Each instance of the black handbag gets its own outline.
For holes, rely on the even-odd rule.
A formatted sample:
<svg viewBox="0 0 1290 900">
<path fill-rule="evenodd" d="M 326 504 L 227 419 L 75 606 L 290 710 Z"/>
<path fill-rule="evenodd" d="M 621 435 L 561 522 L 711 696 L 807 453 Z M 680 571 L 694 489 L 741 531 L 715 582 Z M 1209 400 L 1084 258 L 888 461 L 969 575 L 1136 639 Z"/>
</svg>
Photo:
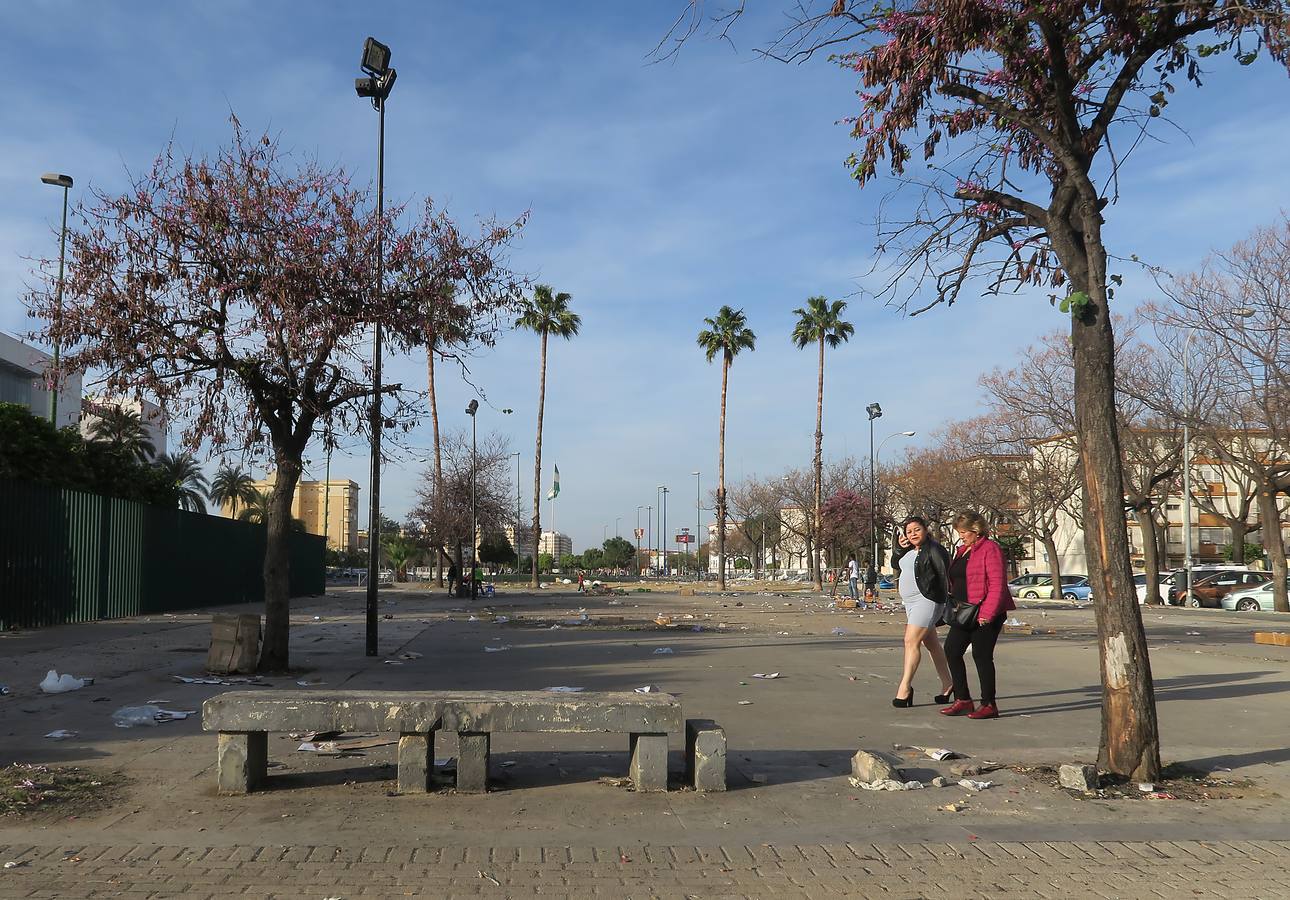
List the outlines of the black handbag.
<svg viewBox="0 0 1290 900">
<path fill-rule="evenodd" d="M 955 603 L 951 600 L 947 605 L 942 617 L 943 623 L 950 626 L 956 626 L 963 629 L 970 629 L 978 624 L 980 608 L 981 604 Z"/>
</svg>

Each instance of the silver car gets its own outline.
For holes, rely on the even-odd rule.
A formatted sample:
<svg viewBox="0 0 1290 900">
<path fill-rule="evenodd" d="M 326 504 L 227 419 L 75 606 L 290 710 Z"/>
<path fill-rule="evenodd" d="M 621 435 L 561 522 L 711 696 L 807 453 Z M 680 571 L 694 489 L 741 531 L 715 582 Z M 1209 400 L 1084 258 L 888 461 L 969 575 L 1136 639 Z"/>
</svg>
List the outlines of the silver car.
<svg viewBox="0 0 1290 900">
<path fill-rule="evenodd" d="M 1274 611 L 1274 600 L 1273 583 L 1270 581 L 1253 588 L 1232 592 L 1221 598 L 1222 608 L 1226 610 L 1247 611 Z M 1290 576 L 1287 580 L 1288 589 L 1290 589 Z"/>
</svg>

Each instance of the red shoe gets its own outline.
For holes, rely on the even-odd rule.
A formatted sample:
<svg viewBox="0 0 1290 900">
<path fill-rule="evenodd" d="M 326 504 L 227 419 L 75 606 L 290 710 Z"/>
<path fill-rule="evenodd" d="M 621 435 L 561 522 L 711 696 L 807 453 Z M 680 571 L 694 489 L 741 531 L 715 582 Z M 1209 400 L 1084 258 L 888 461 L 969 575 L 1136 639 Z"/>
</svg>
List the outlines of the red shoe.
<svg viewBox="0 0 1290 900">
<path fill-rule="evenodd" d="M 968 713 L 968 718 L 975 719 L 984 719 L 999 718 L 999 712 L 997 706 L 992 703 L 983 703 L 980 708 L 972 712 Z"/>
<path fill-rule="evenodd" d="M 975 716 L 975 704 L 970 700 L 959 700 L 954 702 L 951 706 L 943 708 L 939 711 L 941 715 L 952 716 L 960 716 L 966 714 Z"/>
</svg>

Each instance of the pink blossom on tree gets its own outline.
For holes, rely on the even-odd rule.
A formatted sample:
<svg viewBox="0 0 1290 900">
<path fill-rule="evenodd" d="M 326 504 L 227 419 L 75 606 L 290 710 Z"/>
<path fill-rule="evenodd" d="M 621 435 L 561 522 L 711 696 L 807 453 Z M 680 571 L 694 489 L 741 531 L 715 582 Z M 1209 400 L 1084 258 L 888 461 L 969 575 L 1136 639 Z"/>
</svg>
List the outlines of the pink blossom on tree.
<svg viewBox="0 0 1290 900">
<path fill-rule="evenodd" d="M 205 441 L 214 452 L 266 447 L 277 472 L 269 510 L 264 571 L 266 604 L 261 670 L 287 668 L 289 615 L 287 542 L 291 504 L 307 444 L 320 425 L 329 434 L 364 430 L 372 393 L 367 333 L 379 321 L 390 352 L 406 351 L 424 340 L 424 324 L 431 316 L 482 343 L 491 343 L 502 313 L 513 311 L 521 296 L 522 282 L 504 267 L 501 255 L 522 224 L 487 221 L 470 237 L 428 201 L 418 210 L 388 205 L 384 224 L 386 286 L 378 300 L 376 289 L 377 218 L 371 191 L 353 187 L 346 172 L 288 159 L 268 137 L 251 140 L 233 118 L 233 140 L 213 158 L 177 158 L 170 147 L 121 195 L 98 194 L 78 209 L 68 243 L 68 268 L 61 315 L 56 316 L 53 290 L 35 290 L 27 297 L 30 313 L 50 323 L 42 335 L 67 349 L 63 370 L 96 372 L 107 392 L 152 398 L 183 431 L 184 444 L 194 450 Z M 411 427 L 416 397 L 397 385 L 386 385 L 387 426 Z"/>
</svg>

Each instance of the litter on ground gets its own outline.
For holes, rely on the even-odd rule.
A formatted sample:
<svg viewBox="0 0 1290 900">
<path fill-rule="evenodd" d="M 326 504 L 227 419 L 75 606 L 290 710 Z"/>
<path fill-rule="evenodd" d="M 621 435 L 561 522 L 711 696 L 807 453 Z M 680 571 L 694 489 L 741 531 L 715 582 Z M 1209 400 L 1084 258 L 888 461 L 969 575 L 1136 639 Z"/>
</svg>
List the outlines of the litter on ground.
<svg viewBox="0 0 1290 900">
<path fill-rule="evenodd" d="M 63 740 L 73 738 L 77 736 L 78 732 L 64 729 L 60 729 L 51 732 L 44 735 L 45 738 L 56 740 Z"/>
<path fill-rule="evenodd" d="M 123 707 L 115 711 L 112 715 L 112 720 L 117 727 L 126 728 L 138 726 L 154 726 L 160 723 L 185 719 L 197 712 L 193 710 L 171 710 L 163 709 L 155 705 Z"/>
<path fill-rule="evenodd" d="M 556 693 L 575 693 L 584 691 L 585 689 L 579 686 L 553 686 L 544 688 L 544 691 Z"/>
<path fill-rule="evenodd" d="M 772 673 L 754 673 L 752 677 L 762 679 L 777 679 L 781 677 L 780 672 L 774 672 Z"/>
<path fill-rule="evenodd" d="M 656 648 L 653 652 L 655 655 L 672 654 L 674 650 L 670 647 L 659 647 L 661 648 Z"/>
<path fill-rule="evenodd" d="M 502 645 L 496 647 L 486 646 L 483 648 L 485 652 L 491 653 L 496 652 L 500 652 L 511 649 L 511 645 Z"/>
<path fill-rule="evenodd" d="M 995 783 L 990 781 L 977 781 L 965 778 L 958 782 L 959 786 L 974 792 L 978 792 L 993 787 Z"/>
<path fill-rule="evenodd" d="M 66 673 L 60 676 L 55 670 L 51 669 L 39 685 L 40 689 L 47 693 L 58 693 L 74 691 L 94 683 L 93 678 L 78 678 Z"/>
</svg>

